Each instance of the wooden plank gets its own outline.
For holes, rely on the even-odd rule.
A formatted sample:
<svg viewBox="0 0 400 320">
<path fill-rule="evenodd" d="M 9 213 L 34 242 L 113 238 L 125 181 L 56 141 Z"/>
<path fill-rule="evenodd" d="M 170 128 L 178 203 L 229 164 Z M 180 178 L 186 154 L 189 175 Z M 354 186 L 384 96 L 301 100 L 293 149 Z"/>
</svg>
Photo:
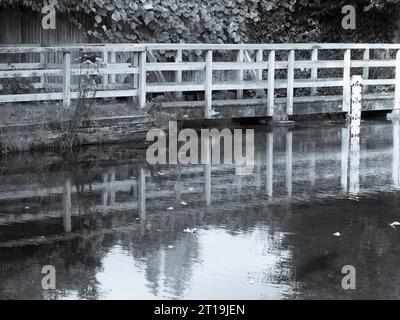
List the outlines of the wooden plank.
<svg viewBox="0 0 400 320">
<path fill-rule="evenodd" d="M 63 107 L 65 108 L 69 108 L 71 104 L 71 87 L 70 89 L 71 81 L 71 52 L 64 52 L 63 55 Z"/>
<path fill-rule="evenodd" d="M 183 92 L 188 91 L 186 92 L 195 91 L 204 91 L 205 89 L 205 84 L 193 83 L 185 82 L 181 84 L 169 83 L 148 83 L 147 86 L 147 92 L 152 93 L 173 92 L 177 92 L 181 91 Z"/>
<path fill-rule="evenodd" d="M 212 102 L 213 74 L 213 51 L 209 50 L 206 54 L 206 58 L 205 83 L 204 88 L 205 86 L 205 118 L 208 119 L 212 117 L 211 112 L 212 114 Z"/>
<path fill-rule="evenodd" d="M 268 86 L 267 107 L 267 115 L 269 116 L 273 116 L 274 114 L 274 97 L 275 77 L 275 52 L 276 51 L 272 50 L 269 52 L 268 63 L 269 67 L 268 68 Z"/>
<path fill-rule="evenodd" d="M 295 77 L 294 71 L 295 53 L 294 49 L 289 52 L 288 59 L 288 63 L 287 82 L 287 107 L 286 109 L 287 115 L 293 115 L 293 107 L 294 87 L 294 75 Z"/>
<path fill-rule="evenodd" d="M 17 102 L 26 102 L 43 101 L 62 100 L 63 98 L 63 94 L 62 92 L 58 92 L 56 93 L 45 93 L 27 94 L 5 95 L 0 95 L 0 103 Z"/>
<path fill-rule="evenodd" d="M 377 85 L 394 85 L 396 84 L 396 80 L 394 79 L 369 79 L 367 80 L 363 80 L 363 84 L 368 86 Z"/>
<path fill-rule="evenodd" d="M 168 50 L 176 50 L 178 46 L 181 50 L 221 50 L 219 51 L 228 50 L 257 50 L 261 49 L 266 50 L 275 50 L 279 51 L 292 50 L 311 50 L 315 48 L 322 50 L 330 50 L 361 49 L 369 48 L 370 49 L 400 49 L 400 44 L 385 43 L 383 44 L 376 43 L 372 44 L 352 43 L 307 43 L 285 44 L 197 44 L 164 44 L 154 43 L 152 44 L 146 44 L 146 48 L 152 50 L 157 50 L 161 51 Z"/>
<path fill-rule="evenodd" d="M 351 99 L 351 81 L 350 77 L 351 71 L 351 51 L 352 50 L 349 49 L 345 50 L 344 59 L 343 80 L 343 102 L 342 109 L 343 107 L 343 112 L 348 112 L 350 111 Z"/>
<path fill-rule="evenodd" d="M 318 76 L 318 69 L 317 67 L 313 67 L 311 71 L 311 79 L 313 80 L 317 80 Z M 317 62 L 318 60 L 318 49 L 316 48 L 315 47 L 312 51 L 312 56 L 311 58 L 312 62 Z M 313 95 L 317 95 L 317 88 L 315 87 L 314 86 L 311 90 L 311 94 Z"/>
<path fill-rule="evenodd" d="M 170 62 L 162 63 L 158 62 L 160 63 L 148 63 L 147 66 L 147 70 L 150 71 L 199 71 L 203 71 L 205 67 L 205 63 L 203 62 Z"/>
<path fill-rule="evenodd" d="M 38 69 L 42 69 L 46 67 L 47 65 L 48 64 L 40 63 L 0 63 L 0 70 L 4 71 L 9 70 L 25 70 Z M 58 65 L 59 68 L 61 68 L 61 65 Z"/>
<path fill-rule="evenodd" d="M 253 70 L 268 69 L 268 63 L 266 62 L 215 62 L 212 69 L 220 71 L 227 70 Z M 286 64 L 282 67 L 286 68 Z"/>
<path fill-rule="evenodd" d="M 0 71 L 0 78 L 28 78 L 32 77 L 53 76 L 62 76 L 63 74 L 63 70 L 61 69 L 44 69 L 40 70 L 27 70 L 7 71 Z"/>
</svg>

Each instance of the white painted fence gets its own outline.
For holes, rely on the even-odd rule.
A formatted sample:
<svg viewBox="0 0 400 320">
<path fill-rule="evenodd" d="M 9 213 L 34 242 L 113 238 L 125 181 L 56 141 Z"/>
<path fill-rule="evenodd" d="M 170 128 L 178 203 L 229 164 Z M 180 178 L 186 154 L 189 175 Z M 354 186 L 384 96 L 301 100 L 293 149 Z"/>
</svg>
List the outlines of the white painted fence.
<svg viewBox="0 0 400 320">
<path fill-rule="evenodd" d="M 77 98 L 78 94 L 73 79 L 81 73 L 78 63 L 74 63 L 74 57 L 90 52 L 102 58 L 104 62 L 97 74 L 103 78 L 96 94 L 96 98 L 122 97 L 137 97 L 139 107 L 144 109 L 148 97 L 152 94 L 175 92 L 176 102 L 180 101 L 183 93 L 194 92 L 204 92 L 205 118 L 211 117 L 213 105 L 219 103 L 213 99 L 213 93 L 220 91 L 236 91 L 236 99 L 231 104 L 241 104 L 252 99 L 249 95 L 243 95 L 246 90 L 256 91 L 262 95 L 262 101 L 266 106 L 266 115 L 273 117 L 277 91 L 286 91 L 286 115 L 294 114 L 293 104 L 300 99 L 304 102 L 326 101 L 326 99 L 342 99 L 342 112 L 350 112 L 351 102 L 351 75 L 361 75 L 365 93 L 368 87 L 390 85 L 395 87 L 393 108 L 400 111 L 400 44 L 106 44 L 50 47 L 28 46 L 5 47 L 0 45 L 0 62 L 2 54 L 21 56 L 25 54 L 37 54 L 39 58 L 37 63 L 12 62 L 0 64 L 0 79 L 15 78 L 37 78 L 41 80 L 35 87 L 53 91 L 34 93 L 0 95 L 0 103 L 59 100 L 63 100 L 65 106 L 69 107 L 71 99 Z M 63 54 L 63 64 L 50 64 L 43 60 L 43 55 L 50 53 Z M 369 77 L 372 68 L 393 68 L 395 78 L 387 78 L 385 71 L 374 78 Z M 318 89 L 327 87 L 341 88 L 341 94 L 334 96 L 318 96 Z M 337 69 L 341 71 L 342 76 L 334 78 L 319 78 L 319 71 Z M 331 52 L 339 52 L 343 57 L 339 60 L 321 59 L 322 53 Z M 230 71 L 237 75 L 234 80 L 218 80 L 217 73 Z M 392 52 L 384 59 L 371 59 L 371 53 L 383 51 Z M 310 95 L 303 97 L 295 96 L 295 89 L 311 88 Z M 184 73 L 202 73 L 204 77 L 192 77 L 193 81 L 184 81 Z M 309 52 L 310 60 L 296 60 L 297 52 Z M 295 77 L 298 70 L 309 70 L 310 77 Z M 52 77 L 61 77 L 62 85 L 45 81 Z M 166 81 L 164 76 L 167 72 L 176 74 L 173 81 Z M 120 81 L 132 74 L 132 83 Z M 188 61 L 190 56 L 197 56 L 199 61 Z M 129 63 L 117 57 L 130 57 Z M 151 74 L 156 74 L 156 82 L 152 80 Z M 225 56 L 237 58 L 224 60 Z M 280 73 L 285 76 L 276 77 Z M 354 59 L 355 55 L 362 57 Z M 156 57 L 161 58 L 159 62 Z"/>
</svg>

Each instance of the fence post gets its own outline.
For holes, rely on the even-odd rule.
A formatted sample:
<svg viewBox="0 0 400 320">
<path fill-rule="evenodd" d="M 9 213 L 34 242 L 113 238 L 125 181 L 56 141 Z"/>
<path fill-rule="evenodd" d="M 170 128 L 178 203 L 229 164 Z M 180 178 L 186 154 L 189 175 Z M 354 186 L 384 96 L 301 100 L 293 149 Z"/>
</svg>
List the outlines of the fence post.
<svg viewBox="0 0 400 320">
<path fill-rule="evenodd" d="M 69 108 L 71 104 L 71 52 L 64 52 L 63 55 L 63 107 L 65 108 Z"/>
<path fill-rule="evenodd" d="M 399 115 L 400 113 L 400 48 L 396 53 L 396 65 L 395 78 L 396 80 L 395 91 L 394 108 L 393 113 L 396 113 L 394 114 Z"/>
<path fill-rule="evenodd" d="M 133 55 L 132 65 L 135 67 L 138 67 L 139 65 L 139 54 L 138 52 L 134 52 Z M 139 82 L 139 76 L 138 74 L 134 74 L 133 77 L 133 86 L 134 88 L 138 88 Z"/>
<path fill-rule="evenodd" d="M 206 60 L 205 81 L 205 117 L 206 119 L 211 118 L 212 108 L 212 78 L 213 72 L 212 70 L 213 52 L 212 50 L 208 50 L 206 54 Z"/>
<path fill-rule="evenodd" d="M 146 82 L 147 78 L 146 63 L 146 59 L 147 55 L 146 50 L 140 52 L 139 55 L 139 75 L 138 92 L 139 108 L 143 109 L 146 105 Z"/>
<path fill-rule="evenodd" d="M 182 61 L 182 50 L 178 50 L 176 51 L 176 55 L 175 62 L 177 63 L 181 63 Z M 177 72 L 176 70 L 176 82 L 180 84 L 182 83 L 182 70 L 178 70 Z M 182 96 L 182 92 L 177 92 L 176 95 L 177 98 L 181 98 Z"/>
<path fill-rule="evenodd" d="M 110 53 L 110 63 L 112 64 L 116 63 L 116 53 L 117 52 L 113 51 L 111 52 Z M 110 83 L 115 84 L 116 82 L 116 74 L 112 74 L 111 76 L 110 74 Z"/>
<path fill-rule="evenodd" d="M 263 55 L 264 51 L 261 49 L 260 48 L 257 52 L 256 62 L 261 63 L 263 62 Z M 257 75 L 256 73 L 257 79 L 258 81 L 262 81 L 263 79 L 263 69 L 261 68 L 260 67 L 257 71 Z"/>
<path fill-rule="evenodd" d="M 361 76 L 353 76 L 352 79 L 351 83 L 352 91 L 351 108 L 350 117 L 352 126 L 360 126 L 361 119 L 362 97 L 361 92 L 362 94 L 362 80 L 363 80 Z"/>
<path fill-rule="evenodd" d="M 311 71 L 311 79 L 313 80 L 317 80 L 318 78 L 318 68 L 314 67 L 313 67 Z M 318 60 L 318 49 L 316 48 L 315 47 L 312 51 L 312 56 L 311 58 L 312 62 L 317 62 Z M 317 91 L 318 92 L 316 87 L 313 87 L 311 90 L 311 94 L 313 95 L 317 95 Z"/>
<path fill-rule="evenodd" d="M 293 115 L 293 107 L 294 87 L 294 73 L 295 55 L 295 51 L 290 49 L 288 57 L 288 61 L 287 82 L 288 80 L 287 89 L 287 115 Z"/>
<path fill-rule="evenodd" d="M 240 63 L 244 61 L 244 52 L 242 49 L 238 51 L 237 59 L 237 63 L 238 61 Z M 238 73 L 238 81 L 243 81 L 244 79 L 244 70 L 239 70 Z M 237 90 L 237 99 L 242 99 L 243 97 L 243 90 Z"/>
<path fill-rule="evenodd" d="M 370 49 L 368 48 L 366 48 L 363 53 L 363 61 L 367 63 L 370 59 Z M 363 71 L 363 79 L 365 80 L 369 79 L 369 66 L 367 65 L 368 66 L 364 66 Z M 368 88 L 367 86 L 363 86 L 363 93 L 366 93 Z"/>
<path fill-rule="evenodd" d="M 351 81 L 350 77 L 351 73 L 351 51 L 350 49 L 346 49 L 344 56 L 344 60 L 343 79 L 343 102 L 342 111 L 347 113 L 350 111 L 351 99 Z"/>
<path fill-rule="evenodd" d="M 41 68 L 46 68 L 46 53 L 40 53 L 40 60 Z M 42 88 L 43 89 L 45 85 L 46 79 L 46 77 L 45 76 L 41 76 L 40 79 L 41 84 Z"/>
<path fill-rule="evenodd" d="M 106 69 L 108 69 L 108 52 L 106 48 L 103 52 L 103 63 Z M 107 74 L 103 76 L 103 82 L 104 90 L 107 90 L 107 87 L 109 83 L 109 74 L 108 76 Z"/>
<path fill-rule="evenodd" d="M 268 95 L 267 99 L 268 103 L 267 108 L 267 115 L 269 116 L 273 116 L 274 114 L 274 96 L 275 76 L 275 50 L 271 50 L 269 53 L 268 62 Z"/>
</svg>

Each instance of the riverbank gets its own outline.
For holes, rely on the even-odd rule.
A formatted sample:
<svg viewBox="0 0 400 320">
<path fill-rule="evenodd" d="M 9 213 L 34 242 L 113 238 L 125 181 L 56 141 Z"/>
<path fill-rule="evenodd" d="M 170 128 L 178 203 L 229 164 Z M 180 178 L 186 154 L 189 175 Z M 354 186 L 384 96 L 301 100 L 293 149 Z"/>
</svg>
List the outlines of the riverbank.
<svg viewBox="0 0 400 320">
<path fill-rule="evenodd" d="M 0 119 L 0 153 L 5 153 L 34 150 L 37 149 L 51 149 L 56 147 L 58 142 L 65 132 L 74 111 L 73 108 L 66 111 L 63 109 L 61 104 L 49 103 L 37 103 L 33 104 L 8 104 L 0 105 L 0 111 L 2 115 Z M 139 110 L 132 104 L 128 102 L 122 103 L 109 103 L 94 104 L 90 119 L 82 124 L 78 130 L 77 137 L 77 145 L 84 145 L 123 142 L 144 141 L 147 131 L 154 127 L 154 122 L 152 116 L 144 112 Z"/>
</svg>

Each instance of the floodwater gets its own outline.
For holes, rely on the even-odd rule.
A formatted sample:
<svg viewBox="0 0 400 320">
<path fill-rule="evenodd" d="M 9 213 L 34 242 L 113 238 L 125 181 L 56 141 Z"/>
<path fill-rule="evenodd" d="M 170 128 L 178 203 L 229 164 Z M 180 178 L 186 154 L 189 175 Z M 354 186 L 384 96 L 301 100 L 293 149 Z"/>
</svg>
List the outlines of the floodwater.
<svg viewBox="0 0 400 320">
<path fill-rule="evenodd" d="M 242 176 L 235 175 L 235 165 L 150 165 L 145 162 L 145 149 L 128 144 L 82 148 L 67 156 L 54 153 L 37 153 L 3 156 L 0 160 L 0 299 L 304 299 L 400 299 L 400 227 L 388 225 L 400 219 L 400 125 L 386 120 L 370 120 L 362 123 L 359 140 L 352 138 L 347 125 L 329 123 L 297 124 L 295 128 L 255 128 L 255 166 L 253 174 Z M 56 290 L 42 289 L 42 268 L 46 265 L 54 266 L 56 273 Z M 354 266 L 356 273 L 356 290 L 342 289 L 342 268 L 346 265 Z"/>
</svg>

